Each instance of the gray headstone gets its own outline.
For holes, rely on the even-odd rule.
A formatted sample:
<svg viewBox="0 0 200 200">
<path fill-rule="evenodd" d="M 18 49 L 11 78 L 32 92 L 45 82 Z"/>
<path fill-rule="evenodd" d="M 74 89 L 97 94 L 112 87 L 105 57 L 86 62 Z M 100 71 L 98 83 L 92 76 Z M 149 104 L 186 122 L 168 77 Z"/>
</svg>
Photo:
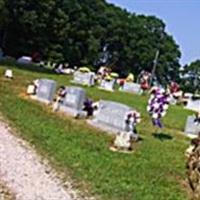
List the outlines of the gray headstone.
<svg viewBox="0 0 200 200">
<path fill-rule="evenodd" d="M 106 80 L 102 80 L 99 88 L 105 90 L 109 91 L 113 91 L 115 82 L 114 78 L 113 80 L 108 81 Z"/>
<path fill-rule="evenodd" d="M 141 85 L 136 83 L 130 82 L 125 82 L 124 87 L 123 85 L 122 91 L 128 92 L 140 95 L 142 94 L 142 90 L 140 86 Z"/>
<path fill-rule="evenodd" d="M 66 87 L 67 93 L 64 99 L 63 103 L 60 107 L 61 110 L 70 114 L 77 115 L 75 114 L 80 113 L 83 107 L 83 103 L 84 103 L 86 97 L 86 93 L 84 89 L 79 87 Z"/>
<path fill-rule="evenodd" d="M 122 131 L 126 131 L 125 117 L 126 117 L 127 112 L 128 112 L 132 110 L 131 108 L 123 104 L 115 102 L 101 100 L 99 103 L 99 109 L 96 115 L 94 120 L 89 121 L 89 123 L 104 130 L 111 132 L 116 134 L 117 132 Z"/>
<path fill-rule="evenodd" d="M 77 70 L 74 74 L 74 78 L 72 82 L 75 83 L 83 85 L 91 86 L 95 85 L 94 84 L 95 73 L 91 72 L 85 73 L 78 71 Z"/>
<path fill-rule="evenodd" d="M 194 123 L 194 121 L 195 117 L 193 116 L 189 116 L 187 119 L 186 125 L 185 128 L 185 132 L 187 135 L 198 136 L 198 134 L 200 131 L 200 124 L 198 124 Z"/>
<path fill-rule="evenodd" d="M 40 78 L 39 83 L 36 95 L 37 99 L 43 102 L 49 103 L 52 102 L 55 94 L 56 88 L 56 82 L 53 80 L 45 79 L 41 79 Z"/>
<path fill-rule="evenodd" d="M 192 100 L 190 99 L 187 104 L 185 108 L 191 110 L 196 111 L 194 112 L 199 112 L 200 110 L 200 100 Z"/>
</svg>

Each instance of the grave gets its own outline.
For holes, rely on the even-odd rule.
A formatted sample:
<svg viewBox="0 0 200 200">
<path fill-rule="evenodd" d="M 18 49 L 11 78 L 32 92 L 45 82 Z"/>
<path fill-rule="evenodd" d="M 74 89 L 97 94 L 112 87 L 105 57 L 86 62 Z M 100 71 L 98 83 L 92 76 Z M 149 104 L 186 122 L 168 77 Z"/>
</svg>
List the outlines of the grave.
<svg viewBox="0 0 200 200">
<path fill-rule="evenodd" d="M 42 102 L 47 103 L 51 103 L 53 100 L 55 94 L 56 88 L 56 82 L 54 80 L 44 79 L 40 79 L 38 82 L 38 87 L 36 92 L 36 96 L 34 98 Z"/>
<path fill-rule="evenodd" d="M 115 82 L 114 78 L 113 80 L 108 80 L 110 81 L 106 80 L 103 80 L 101 81 L 99 89 L 105 90 L 108 91 L 113 91 Z"/>
<path fill-rule="evenodd" d="M 186 135 L 190 136 L 191 137 L 197 137 L 199 132 L 200 132 L 200 124 L 198 124 L 194 123 L 195 116 L 188 116 L 185 128 L 185 131 Z"/>
<path fill-rule="evenodd" d="M 83 105 L 86 97 L 86 93 L 84 89 L 79 87 L 67 87 L 66 89 L 67 93 L 63 101 L 63 103 L 59 105 L 59 109 L 64 112 L 65 112 L 74 116 L 77 116 L 77 114 L 83 115 L 86 114 L 83 110 L 82 112 Z"/>
<path fill-rule="evenodd" d="M 95 73 L 93 72 L 85 72 L 85 73 L 78 71 L 77 70 L 74 74 L 73 80 L 72 83 L 80 84 L 82 85 L 93 86 L 94 84 Z"/>
<path fill-rule="evenodd" d="M 23 56 L 17 59 L 17 63 L 22 64 L 32 64 L 32 58 L 28 56 Z"/>
<path fill-rule="evenodd" d="M 12 79 L 13 77 L 13 71 L 9 69 L 8 68 L 5 72 L 4 76 L 9 79 Z"/>
<path fill-rule="evenodd" d="M 100 100 L 99 105 L 99 109 L 95 116 L 96 117 L 92 120 L 88 120 L 88 123 L 96 127 L 109 132 L 116 134 L 119 132 L 124 131 L 126 131 L 125 117 L 126 117 L 127 112 L 131 111 L 132 109 L 129 107 L 123 104 L 115 102 L 110 101 Z"/>
<path fill-rule="evenodd" d="M 142 90 L 140 86 L 141 85 L 136 83 L 130 82 L 125 82 L 122 88 L 122 91 L 127 92 L 128 92 L 140 95 L 142 94 Z"/>
<path fill-rule="evenodd" d="M 200 100 L 195 100 L 189 99 L 187 104 L 185 108 L 193 111 L 198 112 L 200 111 Z"/>
</svg>

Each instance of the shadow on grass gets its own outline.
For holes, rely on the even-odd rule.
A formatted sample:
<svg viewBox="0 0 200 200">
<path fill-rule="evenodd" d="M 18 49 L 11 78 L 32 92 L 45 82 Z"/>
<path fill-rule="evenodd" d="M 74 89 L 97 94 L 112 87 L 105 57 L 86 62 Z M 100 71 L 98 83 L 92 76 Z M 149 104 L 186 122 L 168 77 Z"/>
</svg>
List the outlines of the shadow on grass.
<svg viewBox="0 0 200 200">
<path fill-rule="evenodd" d="M 1 61 L 0 64 L 1 66 L 5 66 L 5 67 L 7 66 L 15 68 L 26 71 L 41 73 L 51 74 L 55 74 L 55 72 L 51 69 L 46 68 L 41 66 L 39 66 L 32 64 L 19 64 L 13 61 L 9 62 L 10 61 Z"/>
<path fill-rule="evenodd" d="M 155 136 L 153 137 L 161 141 L 170 140 L 174 139 L 173 138 L 172 136 L 164 133 L 154 133 L 151 135 Z"/>
</svg>

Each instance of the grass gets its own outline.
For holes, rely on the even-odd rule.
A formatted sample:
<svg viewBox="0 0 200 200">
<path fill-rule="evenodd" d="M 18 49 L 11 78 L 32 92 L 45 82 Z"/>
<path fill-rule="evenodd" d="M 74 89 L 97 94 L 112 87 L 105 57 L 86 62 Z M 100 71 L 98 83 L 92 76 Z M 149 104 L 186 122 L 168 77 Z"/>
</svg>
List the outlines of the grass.
<svg viewBox="0 0 200 200">
<path fill-rule="evenodd" d="M 187 195 L 182 183 L 185 179 L 185 163 L 184 152 L 188 145 L 189 141 L 182 133 L 186 118 L 191 112 L 183 109 L 179 106 L 172 106 L 164 120 L 165 127 L 161 133 L 151 125 L 149 116 L 146 112 L 147 97 L 117 92 L 112 93 L 101 91 L 96 88 L 86 88 L 88 96 L 96 100 L 101 99 L 106 99 L 121 102 L 135 108 L 140 111 L 143 117 L 142 123 L 138 127 L 138 131 L 143 140 L 135 145 L 135 152 L 129 155 L 110 152 L 108 147 L 112 139 L 112 137 L 88 126 L 85 122 L 80 120 L 76 121 L 69 117 L 52 113 L 50 109 L 40 103 L 24 98 L 22 94 L 26 91 L 26 87 L 33 79 L 42 77 L 56 80 L 59 84 L 66 85 L 70 85 L 70 78 L 66 76 L 53 74 L 49 71 L 38 68 L 18 66 L 8 66 L 13 68 L 15 77 L 13 81 L 5 80 L 1 75 L 0 82 L 0 111 L 9 122 L 20 132 L 21 136 L 35 146 L 38 151 L 48 158 L 52 158 L 54 164 L 59 167 L 59 170 L 67 172 L 66 176 L 70 175 L 75 182 L 77 187 L 90 194 L 104 200 L 182 200 L 187 199 Z M 0 74 L 5 70 L 6 66 L 0 66 Z"/>
</svg>

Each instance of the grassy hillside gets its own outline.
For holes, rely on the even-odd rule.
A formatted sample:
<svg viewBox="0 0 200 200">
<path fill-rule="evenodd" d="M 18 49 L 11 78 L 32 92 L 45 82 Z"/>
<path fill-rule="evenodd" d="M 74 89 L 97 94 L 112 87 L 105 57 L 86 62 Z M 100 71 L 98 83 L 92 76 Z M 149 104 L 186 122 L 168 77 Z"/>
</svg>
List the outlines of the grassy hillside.
<svg viewBox="0 0 200 200">
<path fill-rule="evenodd" d="M 90 127 L 82 120 L 75 120 L 61 114 L 55 114 L 47 107 L 42 104 L 26 98 L 24 94 L 27 86 L 33 79 L 42 77 L 54 79 L 60 84 L 65 85 L 69 85 L 70 77 L 63 75 L 56 75 L 47 70 L 39 68 L 13 66 L 15 78 L 11 81 L 7 80 L 2 76 L 0 78 L 0 111 L 21 134 L 21 136 L 33 144 L 40 153 L 51 159 L 54 165 L 61 171 L 66 172 L 66 177 L 70 175 L 78 188 L 85 192 L 104 200 L 183 200 L 187 198 L 183 183 L 185 179 L 185 163 L 184 152 L 188 145 L 189 141 L 184 136 L 182 132 L 184 128 L 186 118 L 191 112 L 184 109 L 178 106 L 172 106 L 164 120 L 165 127 L 162 132 L 151 125 L 150 119 L 146 111 L 147 97 L 117 92 L 112 93 L 101 91 L 96 88 L 86 88 L 87 94 L 95 100 L 102 99 L 106 99 L 121 102 L 135 108 L 141 112 L 143 119 L 141 123 L 138 127 L 138 131 L 143 140 L 136 144 L 134 153 L 130 155 L 110 152 L 108 148 L 111 141 L 112 137 L 99 130 L 94 129 Z M 1 75 L 6 67 L 0 66 Z"/>
</svg>

